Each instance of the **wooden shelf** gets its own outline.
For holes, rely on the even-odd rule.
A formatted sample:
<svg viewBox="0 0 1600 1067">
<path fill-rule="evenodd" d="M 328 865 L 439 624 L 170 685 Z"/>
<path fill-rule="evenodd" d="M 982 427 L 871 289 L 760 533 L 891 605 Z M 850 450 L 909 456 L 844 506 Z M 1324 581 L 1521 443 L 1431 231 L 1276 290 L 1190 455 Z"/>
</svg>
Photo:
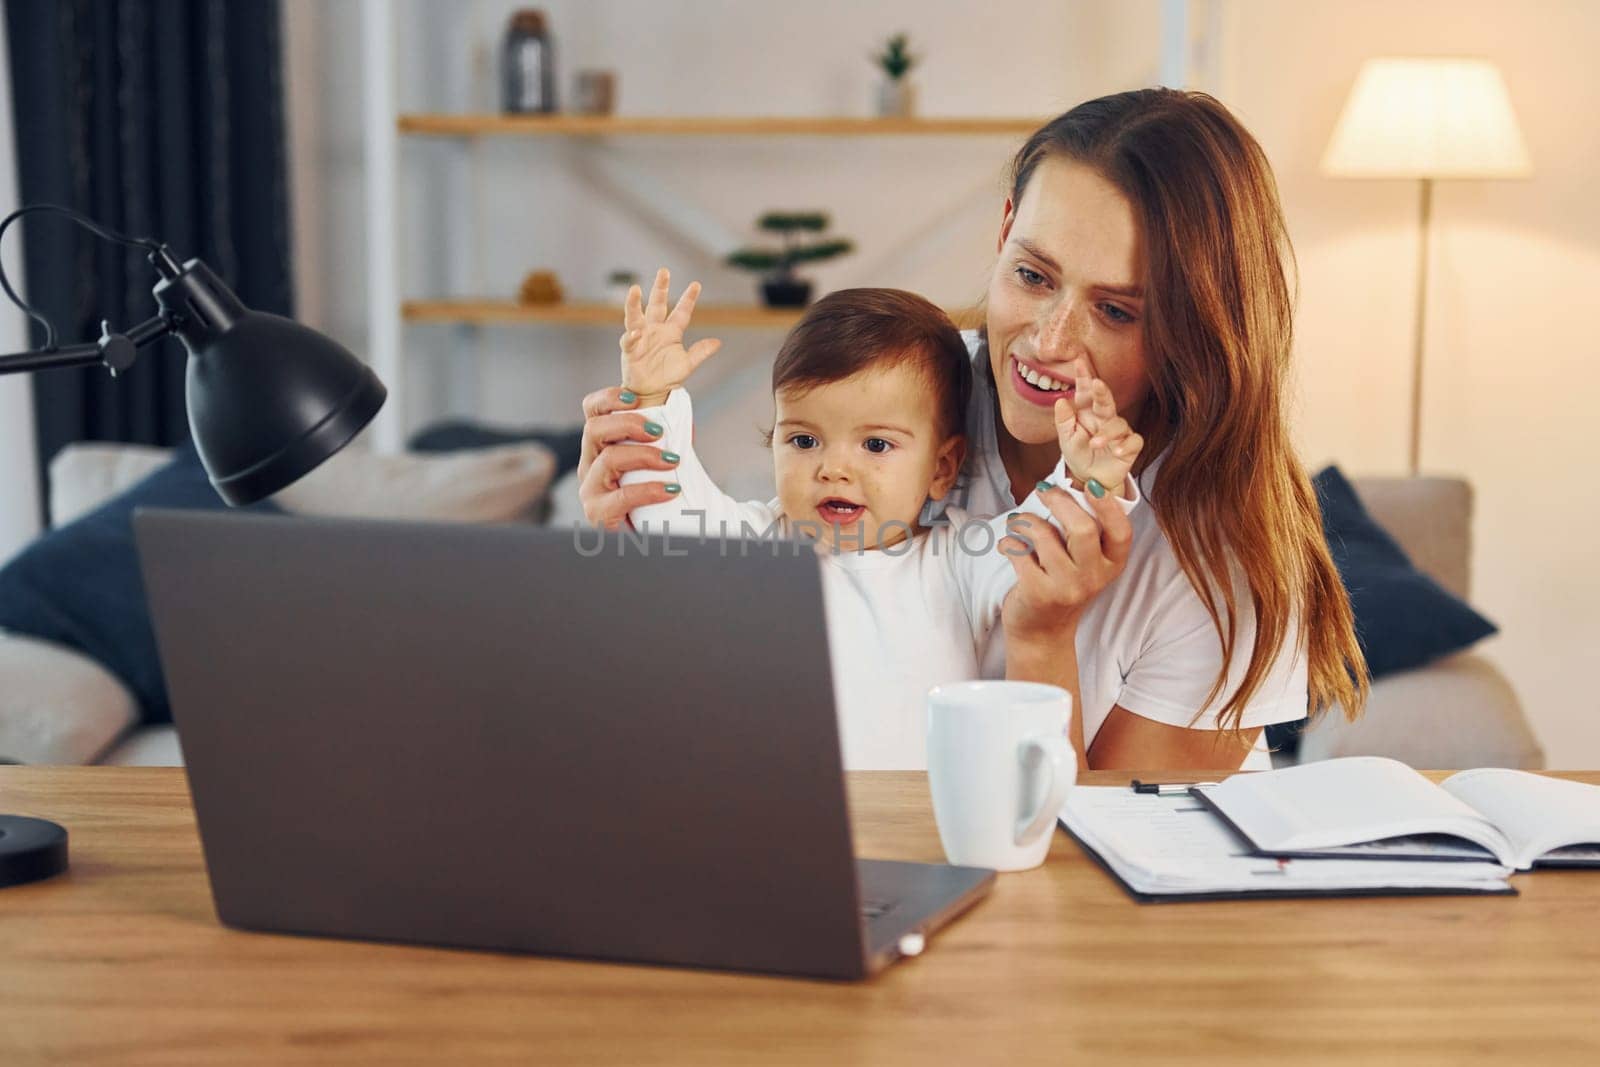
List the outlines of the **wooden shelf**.
<svg viewBox="0 0 1600 1067">
<path fill-rule="evenodd" d="M 409 300 L 402 303 L 402 319 L 414 323 L 488 325 L 544 324 L 605 326 L 620 329 L 622 312 L 619 306 L 591 303 L 525 304 L 510 300 Z M 790 328 L 800 319 L 804 309 L 771 309 L 756 305 L 702 305 L 697 306 L 694 315 L 694 327 L 745 328 Z M 973 307 L 945 309 L 959 328 L 981 326 L 982 312 Z"/>
<path fill-rule="evenodd" d="M 1021 136 L 1031 133 L 1047 120 L 1040 118 L 927 118 L 893 119 L 838 117 L 711 117 L 456 114 L 400 114 L 397 127 L 402 134 L 456 137 L 487 136 L 549 136 L 592 137 L 618 135 L 717 136 L 823 136 L 828 137 L 902 135 Z"/>
<path fill-rule="evenodd" d="M 487 325 L 544 324 L 610 326 L 620 331 L 622 323 L 621 306 L 591 303 L 524 304 L 508 300 L 410 300 L 402 303 L 402 318 L 408 322 Z M 694 327 L 761 328 L 787 328 L 799 321 L 802 309 L 773 309 L 752 305 L 699 305 L 694 314 Z"/>
</svg>

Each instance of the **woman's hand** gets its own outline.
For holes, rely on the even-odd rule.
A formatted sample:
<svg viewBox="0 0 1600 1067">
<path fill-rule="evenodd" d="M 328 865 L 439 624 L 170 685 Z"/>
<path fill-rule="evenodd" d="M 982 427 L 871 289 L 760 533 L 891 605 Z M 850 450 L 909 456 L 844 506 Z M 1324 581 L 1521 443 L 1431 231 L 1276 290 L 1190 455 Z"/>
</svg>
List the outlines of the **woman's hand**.
<svg viewBox="0 0 1600 1067">
<path fill-rule="evenodd" d="M 1000 540 L 999 548 L 1010 560 L 1017 575 L 1017 585 L 1004 602 L 1002 617 L 1009 656 L 1036 651 L 1048 659 L 1074 640 L 1078 619 L 1091 601 L 1124 570 L 1132 543 L 1132 523 L 1112 495 L 1089 499 L 1093 512 L 1084 509 L 1062 488 L 1039 490 L 1040 499 L 1050 510 L 1061 530 L 1037 517 L 1019 513 L 1006 526 L 1013 535 Z"/>
<path fill-rule="evenodd" d="M 1132 540 L 1132 525 L 1111 494 L 1091 499 L 1092 513 L 1084 509 L 1064 490 L 1055 488 L 1038 491 L 1061 529 L 1035 516 L 1020 513 L 1008 521 L 1007 528 L 1019 536 L 1003 537 L 998 548 L 1010 559 L 1019 580 L 1002 605 L 1007 678 L 1057 685 L 1071 693 L 1073 713 L 1069 736 L 1077 754 L 1080 770 L 1090 767 L 1083 730 L 1076 644 L 1077 624 L 1087 606 L 1125 568 Z"/>
<path fill-rule="evenodd" d="M 619 387 L 610 387 L 590 393 L 583 401 L 585 422 L 579 468 L 580 487 L 579 494 L 585 516 L 594 525 L 614 530 L 626 523 L 629 513 L 636 508 L 673 499 L 663 483 L 653 481 L 621 486 L 620 475 L 635 469 L 673 470 L 677 462 L 667 460 L 659 447 L 652 443 L 660 437 L 662 428 L 628 409 L 638 406 L 638 396 Z"/>
</svg>

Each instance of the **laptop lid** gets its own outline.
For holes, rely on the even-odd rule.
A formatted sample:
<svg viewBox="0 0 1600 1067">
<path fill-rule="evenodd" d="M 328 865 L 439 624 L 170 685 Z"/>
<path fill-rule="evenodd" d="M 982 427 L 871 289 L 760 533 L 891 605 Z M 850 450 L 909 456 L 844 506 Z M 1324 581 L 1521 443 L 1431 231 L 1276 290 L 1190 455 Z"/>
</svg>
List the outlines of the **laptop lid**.
<svg viewBox="0 0 1600 1067">
<path fill-rule="evenodd" d="M 865 957 L 824 626 L 818 560 L 794 545 L 671 542 L 529 527 L 292 518 L 141 510 L 134 520 L 146 584 L 219 916 L 230 925 L 258 929 L 836 977 L 861 976 Z"/>
</svg>

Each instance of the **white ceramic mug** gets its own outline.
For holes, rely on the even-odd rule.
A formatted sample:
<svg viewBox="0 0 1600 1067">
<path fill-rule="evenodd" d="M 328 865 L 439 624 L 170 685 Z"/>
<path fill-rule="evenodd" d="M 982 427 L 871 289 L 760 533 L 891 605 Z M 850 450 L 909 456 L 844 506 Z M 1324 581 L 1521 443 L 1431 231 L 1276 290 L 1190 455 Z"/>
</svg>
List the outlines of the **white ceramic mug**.
<svg viewBox="0 0 1600 1067">
<path fill-rule="evenodd" d="M 1077 758 L 1067 735 L 1072 709 L 1070 693 L 1059 687 L 1028 682 L 977 681 L 938 686 L 928 693 L 928 780 L 941 841 L 950 864 L 1008 871 L 1025 870 L 1041 864 L 1050 846 L 1055 819 L 1077 777 Z"/>
</svg>

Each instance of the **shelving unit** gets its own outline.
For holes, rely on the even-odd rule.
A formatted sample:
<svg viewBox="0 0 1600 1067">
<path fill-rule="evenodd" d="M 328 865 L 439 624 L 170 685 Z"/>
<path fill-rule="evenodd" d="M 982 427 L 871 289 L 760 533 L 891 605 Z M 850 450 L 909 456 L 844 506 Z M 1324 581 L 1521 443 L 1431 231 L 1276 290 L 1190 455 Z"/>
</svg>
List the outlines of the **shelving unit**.
<svg viewBox="0 0 1600 1067">
<path fill-rule="evenodd" d="M 621 327 L 621 309 L 610 304 L 581 302 L 546 304 L 526 304 L 508 300 L 442 300 L 404 300 L 401 305 L 401 319 L 408 323 L 484 326 L 536 325 Z M 789 328 L 799 321 L 804 309 L 781 309 L 752 305 L 698 305 L 694 315 L 695 326 L 710 328 Z M 976 325 L 979 317 L 975 308 L 945 308 L 952 320 L 962 327 Z"/>
<path fill-rule="evenodd" d="M 1023 136 L 1038 128 L 1044 118 L 920 118 L 898 119 L 843 117 L 712 117 L 678 116 L 496 115 L 408 114 L 397 117 L 397 130 L 402 135 L 453 137 L 501 136 L 549 137 L 672 136 L 722 137 L 731 136 L 808 136 L 831 137 L 876 136 Z"/>
<path fill-rule="evenodd" d="M 399 193 L 402 139 L 454 142 L 439 172 L 446 204 L 473 204 L 476 143 L 486 139 L 525 138 L 600 144 L 619 138 L 802 138 L 835 139 L 931 137 L 1007 139 L 1015 143 L 1040 126 L 1046 116 L 877 118 L 842 116 L 661 116 L 519 115 L 436 112 L 401 113 L 397 88 L 397 23 L 402 6 L 387 0 L 362 0 L 369 359 L 390 390 L 390 401 L 374 426 L 375 443 L 382 452 L 401 450 L 407 423 L 405 332 L 412 326 L 455 329 L 459 343 L 469 348 L 479 327 L 563 329 L 617 327 L 619 309 L 594 302 L 528 305 L 473 292 L 478 260 L 472 229 L 451 228 L 437 252 L 449 300 L 401 293 Z M 417 9 L 425 35 L 447 61 L 430 69 L 429 77 L 442 91 L 430 99 L 457 103 L 475 99 L 467 38 L 471 25 L 453 5 L 422 5 Z M 676 229 L 704 234 L 699 252 L 715 255 L 735 247 L 730 234 L 696 204 L 661 195 L 644 174 L 629 174 L 610 157 L 606 178 L 649 205 Z M 1162 0 L 1163 64 L 1166 84 L 1184 84 L 1181 62 L 1194 52 L 1192 0 Z M 695 324 L 717 329 L 785 330 L 799 319 L 800 311 L 748 305 L 701 306 Z M 971 309 L 950 309 L 959 324 L 973 323 Z"/>
<path fill-rule="evenodd" d="M 444 325 L 470 330 L 484 326 L 618 327 L 620 310 L 608 304 L 581 302 L 540 305 L 501 299 L 401 299 L 392 233 L 398 175 L 398 141 L 403 137 L 470 140 L 486 137 L 577 138 L 642 137 L 1023 137 L 1039 126 L 1040 118 L 930 118 L 892 119 L 835 117 L 618 116 L 395 113 L 393 106 L 393 71 L 389 70 L 369 87 L 367 103 L 368 126 L 369 260 L 376 265 L 370 272 L 372 363 L 391 391 L 391 401 L 375 428 L 378 448 L 397 452 L 403 445 L 405 401 L 400 391 L 404 378 L 403 329 L 406 324 Z M 696 325 L 716 329 L 788 329 L 801 318 L 801 309 L 774 309 L 753 305 L 703 305 L 696 310 Z M 367 13 L 376 30 L 368 39 L 368 60 L 382 65 L 391 51 L 382 44 L 394 32 L 384 0 L 367 0 Z M 974 321 L 971 308 L 948 309 L 959 324 Z"/>
<path fill-rule="evenodd" d="M 403 321 L 418 323 L 484 325 L 547 324 L 552 325 L 621 327 L 622 313 L 620 308 L 609 304 L 585 303 L 525 304 L 507 300 L 407 300 L 402 303 L 401 314 Z M 788 328 L 798 321 L 802 312 L 798 309 L 771 309 L 759 306 L 701 305 L 695 309 L 694 319 L 696 327 L 747 328 Z"/>
<path fill-rule="evenodd" d="M 374 369 L 390 388 L 390 401 L 374 426 L 375 443 L 382 452 L 402 449 L 406 424 L 404 333 L 409 324 L 454 327 L 466 344 L 478 327 L 598 328 L 619 326 L 620 309 L 592 302 L 528 305 L 511 300 L 478 298 L 406 299 L 401 292 L 396 234 L 401 138 L 453 139 L 467 146 L 450 165 L 446 180 L 453 200 L 467 194 L 471 142 L 484 138 L 564 138 L 592 141 L 618 137 L 782 138 L 943 137 L 1021 138 L 1039 126 L 1041 118 L 960 117 L 892 119 L 835 116 L 807 117 L 515 115 L 460 113 L 401 113 L 397 105 L 395 52 L 396 14 L 390 0 L 362 0 L 365 77 L 364 119 L 366 156 L 369 349 Z M 787 329 L 801 317 L 799 309 L 772 309 L 754 305 L 703 305 L 696 311 L 696 325 L 719 329 Z M 452 278 L 470 277 L 474 256 L 468 236 L 442 250 Z M 446 71 L 441 77 L 460 81 L 462 70 Z M 438 23 L 432 30 L 450 32 L 454 24 Z"/>
<path fill-rule="evenodd" d="M 562 137 L 586 139 L 618 136 L 733 137 L 1025 136 L 1039 127 L 1044 118 L 921 118 L 799 117 L 518 115 L 419 113 L 398 115 L 394 126 L 400 136 L 452 138 L 503 137 Z M 404 300 L 400 315 L 404 322 L 467 325 L 511 325 L 616 326 L 620 315 L 611 305 L 587 303 L 528 305 L 510 300 Z M 714 328 L 788 328 L 800 319 L 801 310 L 772 309 L 757 305 L 699 306 L 695 317 L 697 325 Z M 971 318 L 970 309 L 948 309 L 958 322 Z"/>
<path fill-rule="evenodd" d="M 367 222 L 368 348 L 373 368 L 391 389 L 391 399 L 374 426 L 375 443 L 381 451 L 398 451 L 403 445 L 406 409 L 403 339 L 408 324 L 453 327 L 467 344 L 478 327 L 585 328 L 617 326 L 618 308 L 592 302 L 531 306 L 510 301 L 477 298 L 405 299 L 401 291 L 397 242 L 401 138 L 458 142 L 444 168 L 445 200 L 458 205 L 471 201 L 473 144 L 487 138 L 565 138 L 589 144 L 615 138 L 833 138 L 976 137 L 1020 139 L 1038 127 L 1044 117 L 943 117 L 896 119 L 832 116 L 659 116 L 513 115 L 470 113 L 402 113 L 397 105 L 396 4 L 389 0 L 362 0 L 363 104 Z M 1220 5 L 1204 0 L 1161 0 L 1161 62 L 1158 83 L 1211 88 L 1220 37 Z M 443 46 L 436 52 L 451 58 L 428 74 L 444 91 L 437 100 L 473 100 L 466 34 L 471 24 L 454 5 L 419 5 L 426 35 Z M 799 311 L 727 305 L 700 307 L 695 322 L 719 329 L 784 329 L 798 320 Z M 472 233 L 451 231 L 438 255 L 450 279 L 472 278 L 476 259 Z M 695 205 L 662 201 L 652 205 L 678 223 L 706 221 Z M 976 321 L 970 309 L 951 309 L 959 325 Z M 649 183 L 636 175 L 635 191 Z"/>
</svg>

